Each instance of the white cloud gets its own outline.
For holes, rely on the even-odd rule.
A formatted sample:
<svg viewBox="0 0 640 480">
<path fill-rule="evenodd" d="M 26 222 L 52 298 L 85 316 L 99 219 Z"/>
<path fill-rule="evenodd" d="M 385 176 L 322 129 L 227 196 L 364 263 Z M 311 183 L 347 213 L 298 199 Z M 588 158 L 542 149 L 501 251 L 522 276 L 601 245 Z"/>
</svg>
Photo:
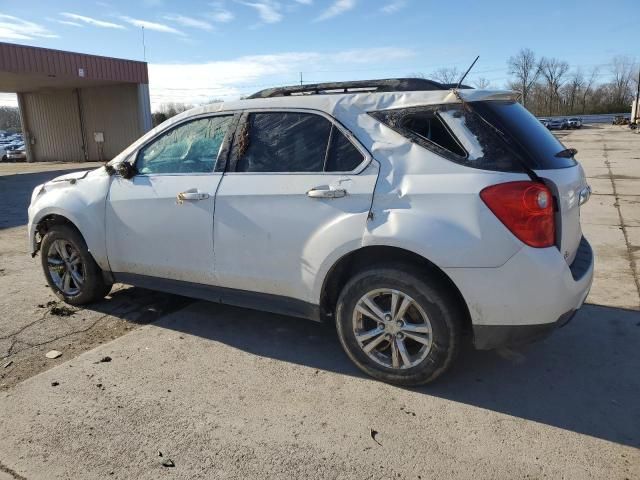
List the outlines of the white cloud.
<svg viewBox="0 0 640 480">
<path fill-rule="evenodd" d="M 220 23 L 227 23 L 231 21 L 235 18 L 235 15 L 231 12 L 227 10 L 222 9 L 217 11 L 206 14 L 212 21 Z"/>
<path fill-rule="evenodd" d="M 183 36 L 185 35 L 184 32 L 164 24 L 149 21 L 130 17 L 126 16 L 122 16 L 121 19 L 126 22 L 130 24 L 139 28 L 144 28 L 150 30 L 166 33 L 170 33 Z"/>
<path fill-rule="evenodd" d="M 205 21 L 190 17 L 176 14 L 177 15 L 166 15 L 163 17 L 167 20 L 172 21 L 181 25 L 185 27 L 191 28 L 195 28 L 204 30 L 209 31 L 213 30 L 213 26 L 209 23 Z"/>
<path fill-rule="evenodd" d="M 407 6 L 407 1 L 405 0 L 393 0 L 381 8 L 380 11 L 385 14 L 392 14 L 397 12 Z"/>
<path fill-rule="evenodd" d="M 316 19 L 316 21 L 321 21 L 329 19 L 342 14 L 354 8 L 356 4 L 356 0 L 335 0 L 334 3 L 319 16 Z"/>
<path fill-rule="evenodd" d="M 94 18 L 73 13 L 64 12 L 60 14 L 60 15 L 69 19 L 76 22 L 81 22 L 90 25 L 103 28 L 122 29 L 126 28 L 122 25 L 100 20 Z"/>
<path fill-rule="evenodd" d="M 208 4 L 215 10 L 204 14 L 213 21 L 219 23 L 227 23 L 231 21 L 235 18 L 235 15 L 225 7 L 225 1 L 215 1 Z"/>
<path fill-rule="evenodd" d="M 344 71 L 353 63 L 368 64 L 384 59 L 386 63 L 415 56 L 413 51 L 405 48 L 381 47 L 382 48 L 359 49 L 325 53 L 313 52 L 292 52 L 276 54 L 241 57 L 235 60 L 210 62 L 197 64 L 149 64 L 150 88 L 152 106 L 155 110 L 161 103 L 174 102 L 193 104 L 209 103 L 214 98 L 232 100 L 267 87 L 285 84 L 295 84 L 300 72 L 308 72 L 304 75 L 314 75 L 313 71 L 321 64 L 323 70 L 334 68 L 339 71 Z M 321 75 L 326 77 L 326 72 Z"/>
<path fill-rule="evenodd" d="M 253 2 L 241 2 L 245 5 L 255 9 L 263 22 L 266 23 L 276 23 L 281 21 L 283 17 L 282 13 L 280 11 L 281 7 L 279 3 L 271 0 L 265 0 L 267 1 Z"/>
<path fill-rule="evenodd" d="M 63 20 L 53 20 L 56 22 L 60 24 L 77 27 L 83 28 L 84 26 L 81 24 L 75 22 Z"/>
<path fill-rule="evenodd" d="M 36 38 L 58 38 L 58 36 L 39 24 L 13 16 L 4 14 L 0 14 L 0 39 L 9 40 L 30 40 Z"/>
</svg>

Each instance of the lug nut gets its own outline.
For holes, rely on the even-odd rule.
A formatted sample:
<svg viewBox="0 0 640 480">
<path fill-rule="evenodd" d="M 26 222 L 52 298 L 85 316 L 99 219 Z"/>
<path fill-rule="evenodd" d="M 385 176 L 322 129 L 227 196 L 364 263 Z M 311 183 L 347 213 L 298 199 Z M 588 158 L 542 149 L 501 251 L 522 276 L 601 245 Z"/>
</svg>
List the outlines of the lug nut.
<svg viewBox="0 0 640 480">
<path fill-rule="evenodd" d="M 401 333 L 397 333 L 396 336 L 396 338 L 402 340 L 404 337 L 405 336 Z"/>
<path fill-rule="evenodd" d="M 398 322 L 396 323 L 398 327 L 403 327 L 404 325 L 403 321 L 399 320 L 400 321 L 396 321 Z"/>
<path fill-rule="evenodd" d="M 379 329 L 384 330 L 385 327 L 383 323 L 379 323 L 378 326 Z"/>
<path fill-rule="evenodd" d="M 387 314 L 386 314 L 384 318 L 385 318 L 385 321 L 390 321 L 392 319 L 391 315 Z"/>
</svg>

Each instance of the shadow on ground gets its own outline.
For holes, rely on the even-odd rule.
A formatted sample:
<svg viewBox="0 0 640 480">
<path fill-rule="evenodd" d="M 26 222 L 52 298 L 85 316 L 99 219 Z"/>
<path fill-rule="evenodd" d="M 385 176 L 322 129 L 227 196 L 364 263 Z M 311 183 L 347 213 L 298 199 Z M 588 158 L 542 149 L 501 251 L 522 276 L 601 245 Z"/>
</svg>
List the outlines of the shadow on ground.
<svg viewBox="0 0 640 480">
<path fill-rule="evenodd" d="M 640 348 L 640 312 L 590 305 L 585 305 L 571 323 L 547 339 L 517 352 L 505 353 L 475 351 L 471 346 L 463 350 L 452 370 L 434 384 L 412 390 L 422 394 L 443 398 L 631 446 L 640 447 Z M 204 302 L 198 302 L 182 312 L 159 320 L 156 325 L 222 343 L 253 354 L 343 374 L 365 378 L 353 365 L 342 351 L 333 328 L 312 322 Z"/>
<path fill-rule="evenodd" d="M 83 169 L 66 169 L 59 170 L 31 173 L 8 175 L 0 175 L 0 205 L 2 205 L 2 214 L 0 217 L 0 229 L 4 229 L 26 225 L 28 221 L 27 211 L 30 201 L 31 194 L 34 188 L 38 185 L 46 182 L 58 176 L 74 172 Z"/>
</svg>

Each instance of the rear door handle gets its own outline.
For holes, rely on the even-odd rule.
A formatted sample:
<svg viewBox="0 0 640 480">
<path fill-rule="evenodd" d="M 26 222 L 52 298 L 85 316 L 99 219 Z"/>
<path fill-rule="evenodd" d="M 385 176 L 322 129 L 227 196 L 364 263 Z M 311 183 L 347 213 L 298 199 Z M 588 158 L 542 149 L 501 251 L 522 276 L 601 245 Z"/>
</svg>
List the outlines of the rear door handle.
<svg viewBox="0 0 640 480">
<path fill-rule="evenodd" d="M 333 189 L 329 187 L 324 186 L 322 187 L 317 187 L 312 189 L 307 192 L 307 196 L 314 198 L 338 198 L 346 196 L 347 193 L 345 189 Z"/>
<path fill-rule="evenodd" d="M 177 195 L 178 201 L 183 201 L 187 200 L 194 201 L 204 200 L 209 198 L 209 194 L 190 190 L 182 192 Z"/>
</svg>

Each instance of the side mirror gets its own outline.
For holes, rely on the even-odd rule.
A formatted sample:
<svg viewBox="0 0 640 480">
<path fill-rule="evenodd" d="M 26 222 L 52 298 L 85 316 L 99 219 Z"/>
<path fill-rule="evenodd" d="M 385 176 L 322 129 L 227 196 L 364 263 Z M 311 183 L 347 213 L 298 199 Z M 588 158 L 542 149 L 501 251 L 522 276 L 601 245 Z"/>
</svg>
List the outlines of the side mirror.
<svg viewBox="0 0 640 480">
<path fill-rule="evenodd" d="M 117 164 L 116 171 L 118 175 L 125 179 L 130 179 L 134 177 L 138 172 L 134 165 L 126 161 Z"/>
</svg>

